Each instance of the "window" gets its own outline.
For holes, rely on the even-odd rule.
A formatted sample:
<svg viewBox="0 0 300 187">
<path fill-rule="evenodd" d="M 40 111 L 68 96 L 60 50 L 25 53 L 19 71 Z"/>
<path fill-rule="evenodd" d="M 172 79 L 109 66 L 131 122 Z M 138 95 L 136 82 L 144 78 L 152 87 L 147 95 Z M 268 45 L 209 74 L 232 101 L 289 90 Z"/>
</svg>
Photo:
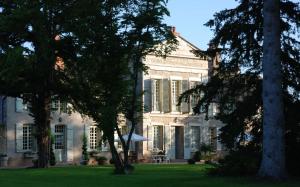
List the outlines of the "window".
<svg viewBox="0 0 300 187">
<path fill-rule="evenodd" d="M 153 126 L 153 131 L 154 135 L 153 140 L 153 149 L 163 150 L 163 126 Z"/>
<path fill-rule="evenodd" d="M 55 149 L 64 149 L 65 145 L 65 135 L 64 137 L 65 131 L 65 126 L 63 125 L 55 125 L 55 140 L 54 138 Z"/>
<path fill-rule="evenodd" d="M 179 87 L 179 82 L 181 82 L 176 80 L 177 81 L 172 80 L 174 81 L 171 81 L 171 98 L 172 108 L 172 112 L 179 112 L 180 110 L 180 106 L 177 106 L 178 102 L 179 94 L 180 94 Z"/>
<path fill-rule="evenodd" d="M 210 133 L 210 145 L 213 151 L 215 151 L 217 148 L 217 129 L 214 127 L 209 129 Z"/>
<path fill-rule="evenodd" d="M 153 80 L 153 111 L 161 111 L 161 81 L 157 79 Z"/>
<path fill-rule="evenodd" d="M 20 98 L 16 98 L 15 102 L 16 112 L 21 112 L 28 111 L 28 109 L 30 105 L 29 103 L 24 101 L 24 100 Z"/>
<path fill-rule="evenodd" d="M 68 113 L 68 107 L 67 102 L 62 101 L 55 99 L 57 100 L 52 100 L 51 105 L 51 110 L 53 111 L 57 111 L 61 113 Z"/>
<path fill-rule="evenodd" d="M 119 127 L 122 135 L 125 135 L 129 133 L 129 131 L 128 126 L 124 125 L 125 126 L 121 126 Z M 122 149 L 123 148 L 122 145 L 121 141 L 118 141 L 118 146 L 117 144 L 118 149 Z M 118 134 L 116 134 L 116 136 L 119 140 Z"/>
<path fill-rule="evenodd" d="M 192 150 L 199 150 L 200 146 L 200 127 L 198 126 L 191 126 L 191 146 Z"/>
<path fill-rule="evenodd" d="M 90 126 L 89 138 L 90 148 L 92 150 L 93 150 L 97 149 L 99 144 L 97 143 L 99 142 L 97 134 L 98 134 L 98 130 L 97 126 Z"/>
<path fill-rule="evenodd" d="M 28 150 L 29 152 L 32 148 L 33 144 L 32 129 L 32 125 L 30 124 L 24 124 L 22 130 L 23 128 L 23 147 L 22 145 L 24 151 Z"/>
<path fill-rule="evenodd" d="M 60 112 L 63 113 L 68 113 L 67 106 L 67 102 L 64 102 L 60 101 Z"/>
<path fill-rule="evenodd" d="M 197 104 L 199 99 L 199 96 L 197 95 L 192 95 L 191 98 L 191 113 L 193 109 Z M 191 89 L 196 87 L 199 83 L 200 82 L 193 81 L 191 82 L 190 83 L 190 87 Z"/>
<path fill-rule="evenodd" d="M 57 111 L 59 108 L 59 100 L 53 100 L 51 103 L 51 108 L 53 111 Z"/>
<path fill-rule="evenodd" d="M 218 111 L 216 103 L 212 103 L 209 105 L 208 112 L 209 116 L 214 117 L 212 116 L 216 116 Z"/>
</svg>

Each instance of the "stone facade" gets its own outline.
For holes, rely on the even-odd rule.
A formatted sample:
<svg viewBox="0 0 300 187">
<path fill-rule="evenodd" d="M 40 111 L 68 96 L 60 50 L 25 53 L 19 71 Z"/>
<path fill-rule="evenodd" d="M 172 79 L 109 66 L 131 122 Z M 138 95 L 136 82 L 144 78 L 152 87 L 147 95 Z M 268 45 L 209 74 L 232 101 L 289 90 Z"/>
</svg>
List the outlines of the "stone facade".
<svg viewBox="0 0 300 187">
<path fill-rule="evenodd" d="M 189 159 L 195 151 L 199 150 L 200 144 L 211 144 L 217 153 L 222 151 L 222 146 L 215 138 L 219 132 L 219 129 L 224 125 L 220 122 L 215 120 L 205 120 L 204 114 L 200 115 L 192 115 L 192 104 L 191 100 L 183 103 L 177 108 L 174 103 L 178 101 L 177 97 L 183 92 L 201 82 L 207 82 L 209 73 L 209 66 L 211 62 L 206 59 L 202 59 L 194 55 L 193 51 L 198 49 L 183 38 L 179 36 L 177 38 L 179 45 L 178 50 L 175 51 L 165 59 L 157 57 L 153 55 L 148 55 L 143 62 L 149 67 L 147 74 L 143 74 L 143 83 L 145 111 L 142 126 L 143 136 L 147 137 L 149 141 L 143 143 L 143 155 L 150 155 L 156 149 L 165 151 L 169 158 L 174 159 Z M 216 111 L 216 105 L 211 105 L 212 111 Z"/>
<path fill-rule="evenodd" d="M 174 103 L 178 101 L 178 96 L 184 91 L 201 82 L 206 82 L 208 78 L 210 63 L 207 59 L 201 59 L 195 56 L 192 50 L 198 49 L 188 42 L 182 37 L 178 36 L 179 45 L 177 50 L 166 58 L 160 58 L 153 55 L 149 55 L 145 57 L 144 62 L 149 68 L 147 73 L 141 74 L 139 82 L 141 91 L 145 91 L 143 98 L 144 106 L 143 119 L 135 132 L 148 138 L 149 140 L 136 144 L 140 157 L 148 158 L 155 151 L 165 151 L 167 155 L 170 159 L 189 159 L 195 151 L 199 149 L 200 144 L 210 144 L 215 147 L 215 151 L 219 152 L 222 151 L 222 146 L 216 139 L 219 129 L 222 125 L 219 121 L 213 120 L 206 121 L 204 115 L 192 115 L 192 100 L 179 106 Z M 0 153 L 7 154 L 9 167 L 13 167 L 32 166 L 32 160 L 36 157 L 36 141 L 34 137 L 34 132 L 33 119 L 29 116 L 26 105 L 21 99 L 15 98 L 0 99 Z M 54 110 L 51 114 L 51 132 L 55 139 L 54 152 L 59 163 L 79 164 L 82 157 L 82 139 L 84 132 L 88 138 L 88 151 L 100 151 L 102 155 L 109 157 L 109 149 L 105 143 L 98 143 L 101 139 L 101 134 L 96 128 L 92 120 L 84 117 L 78 113 L 73 113 L 69 114 L 60 108 L 64 104 L 57 101 L 53 103 Z M 212 111 L 216 110 L 214 109 L 212 105 Z"/>
</svg>

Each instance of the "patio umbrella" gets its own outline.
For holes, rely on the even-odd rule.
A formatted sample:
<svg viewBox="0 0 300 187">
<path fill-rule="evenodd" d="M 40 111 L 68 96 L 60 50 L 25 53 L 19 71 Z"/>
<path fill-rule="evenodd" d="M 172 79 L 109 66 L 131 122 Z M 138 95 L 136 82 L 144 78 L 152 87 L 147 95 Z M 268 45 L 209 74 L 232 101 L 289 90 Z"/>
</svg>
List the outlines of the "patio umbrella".
<svg viewBox="0 0 300 187">
<path fill-rule="evenodd" d="M 131 137 L 131 142 L 132 142 L 147 141 L 148 139 L 140 135 L 133 133 Z M 127 135 L 123 135 L 123 138 L 126 142 L 128 140 L 129 134 L 125 134 Z M 117 138 L 115 138 L 116 141 L 120 141 L 118 136 Z"/>
</svg>

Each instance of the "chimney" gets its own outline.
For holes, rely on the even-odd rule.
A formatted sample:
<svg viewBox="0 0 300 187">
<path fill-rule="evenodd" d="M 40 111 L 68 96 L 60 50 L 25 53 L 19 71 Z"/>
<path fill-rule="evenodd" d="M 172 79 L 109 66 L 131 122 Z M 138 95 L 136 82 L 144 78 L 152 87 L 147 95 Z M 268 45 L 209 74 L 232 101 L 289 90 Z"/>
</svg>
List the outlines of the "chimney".
<svg viewBox="0 0 300 187">
<path fill-rule="evenodd" d="M 175 26 L 171 26 L 171 31 L 175 36 L 179 36 L 181 34 L 177 32 L 176 31 L 176 27 Z"/>
</svg>

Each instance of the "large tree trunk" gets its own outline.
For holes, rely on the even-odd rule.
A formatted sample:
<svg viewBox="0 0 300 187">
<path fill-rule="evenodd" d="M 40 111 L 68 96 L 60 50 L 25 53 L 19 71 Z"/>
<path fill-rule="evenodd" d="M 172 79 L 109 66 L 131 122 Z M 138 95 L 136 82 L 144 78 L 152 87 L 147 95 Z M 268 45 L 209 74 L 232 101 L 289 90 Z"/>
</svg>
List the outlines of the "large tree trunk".
<svg viewBox="0 0 300 187">
<path fill-rule="evenodd" d="M 36 137 L 37 135 L 38 151 L 38 160 L 37 167 L 40 168 L 44 168 L 48 167 L 49 162 L 50 148 L 50 107 L 51 99 L 50 95 L 39 94 L 39 95 L 34 97 L 33 102 L 33 108 L 32 113 L 35 120 L 35 123 L 37 128 L 37 132 Z"/>
<path fill-rule="evenodd" d="M 260 177 L 274 179 L 278 180 L 286 177 L 285 158 L 284 124 L 283 100 L 282 97 L 282 70 L 280 56 L 280 33 L 280 0 L 264 0 L 264 33 L 263 56 L 263 122 L 263 149 L 261 166 L 258 174 Z"/>
<path fill-rule="evenodd" d="M 114 136 L 109 135 L 108 140 L 109 146 L 110 144 L 110 149 L 113 161 L 114 161 L 115 171 L 116 174 L 124 174 L 125 172 L 124 164 L 122 160 L 115 147 L 114 142 Z M 112 131 L 112 135 L 114 134 Z"/>
</svg>

